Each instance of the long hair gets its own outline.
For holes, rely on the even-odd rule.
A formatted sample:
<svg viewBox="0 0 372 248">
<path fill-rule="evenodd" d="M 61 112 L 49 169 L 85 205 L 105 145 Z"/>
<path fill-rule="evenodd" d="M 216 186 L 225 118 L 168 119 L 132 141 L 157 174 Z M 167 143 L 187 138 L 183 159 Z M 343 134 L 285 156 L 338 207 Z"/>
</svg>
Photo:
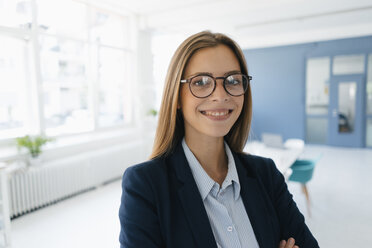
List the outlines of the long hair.
<svg viewBox="0 0 372 248">
<path fill-rule="evenodd" d="M 229 47 L 234 53 L 239 62 L 242 73 L 248 75 L 246 63 L 243 53 L 239 46 L 230 38 L 223 34 L 219 33 L 213 33 L 209 31 L 204 31 L 195 34 L 186 39 L 177 49 L 172 58 L 167 72 L 161 105 L 159 112 L 159 118 L 152 152 L 150 159 L 170 155 L 177 144 L 180 142 L 184 135 L 184 125 L 182 113 L 177 107 L 179 99 L 180 80 L 181 80 L 188 61 L 195 52 L 201 49 L 209 47 L 214 47 L 221 44 Z M 249 84 L 248 88 L 244 95 L 244 102 L 241 113 L 237 120 L 224 138 L 232 151 L 241 153 L 248 137 L 252 115 L 252 108 L 251 89 Z"/>
</svg>

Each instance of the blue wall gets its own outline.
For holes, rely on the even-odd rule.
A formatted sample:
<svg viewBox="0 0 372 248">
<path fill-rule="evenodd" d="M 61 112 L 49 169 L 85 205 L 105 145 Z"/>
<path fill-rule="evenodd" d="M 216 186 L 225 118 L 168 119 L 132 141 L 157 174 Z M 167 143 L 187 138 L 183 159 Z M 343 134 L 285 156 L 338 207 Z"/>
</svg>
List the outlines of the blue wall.
<svg viewBox="0 0 372 248">
<path fill-rule="evenodd" d="M 305 65 L 307 57 L 332 56 L 342 54 L 367 54 L 372 52 L 372 36 L 365 37 L 336 40 L 321 42 L 316 42 L 297 45 L 257 49 L 243 50 L 247 61 L 249 74 L 253 77 L 251 84 L 253 99 L 253 116 L 251 134 L 250 139 L 260 139 L 263 132 L 281 133 L 284 139 L 293 138 L 298 138 L 305 139 L 306 134 L 305 95 Z"/>
</svg>

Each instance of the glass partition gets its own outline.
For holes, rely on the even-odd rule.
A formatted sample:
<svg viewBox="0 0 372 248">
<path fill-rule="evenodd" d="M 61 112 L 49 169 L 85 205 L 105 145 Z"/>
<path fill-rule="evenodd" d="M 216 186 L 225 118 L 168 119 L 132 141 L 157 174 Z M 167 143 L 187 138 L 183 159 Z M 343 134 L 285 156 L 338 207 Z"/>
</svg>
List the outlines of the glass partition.
<svg viewBox="0 0 372 248">
<path fill-rule="evenodd" d="M 367 121 L 366 130 L 366 146 L 371 147 L 372 147 L 372 119 L 368 119 Z"/>
<path fill-rule="evenodd" d="M 368 59 L 367 76 L 366 95 L 367 110 L 366 137 L 366 146 L 372 147 L 372 54 L 369 54 Z"/>
<path fill-rule="evenodd" d="M 306 137 L 306 142 L 311 143 L 321 144 L 325 144 L 327 140 L 328 119 L 329 118 L 323 117 L 307 117 L 306 126 L 307 126 Z"/>
<path fill-rule="evenodd" d="M 318 114 L 325 115 L 328 113 L 329 97 L 329 90 L 330 68 L 330 57 L 322 57 L 318 58 L 311 58 L 307 60 L 306 69 L 306 114 Z"/>
<path fill-rule="evenodd" d="M 360 74 L 364 73 L 364 64 L 365 56 L 363 55 L 338 55 L 340 56 L 335 56 L 333 59 L 333 75 L 354 74 Z"/>
<path fill-rule="evenodd" d="M 372 54 L 369 54 L 368 59 L 367 79 L 367 91 L 366 89 L 367 97 L 367 115 L 372 115 Z"/>
</svg>

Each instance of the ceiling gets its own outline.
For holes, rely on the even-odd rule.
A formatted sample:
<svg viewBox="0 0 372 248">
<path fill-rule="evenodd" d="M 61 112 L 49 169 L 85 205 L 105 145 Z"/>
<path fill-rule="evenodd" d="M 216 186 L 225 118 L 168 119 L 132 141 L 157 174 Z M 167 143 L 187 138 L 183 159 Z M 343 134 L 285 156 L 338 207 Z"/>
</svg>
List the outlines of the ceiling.
<svg viewBox="0 0 372 248">
<path fill-rule="evenodd" d="M 372 0 L 313 0 L 309 1 L 303 0 L 191 0 L 138 0 L 134 1 L 120 0 L 105 0 L 106 3 L 126 13 L 131 13 L 138 16 L 141 30 L 149 30 L 157 34 L 167 34 L 171 33 L 188 35 L 206 29 L 217 32 L 223 32 L 233 37 L 243 48 L 264 47 L 334 39 L 372 35 Z"/>
</svg>

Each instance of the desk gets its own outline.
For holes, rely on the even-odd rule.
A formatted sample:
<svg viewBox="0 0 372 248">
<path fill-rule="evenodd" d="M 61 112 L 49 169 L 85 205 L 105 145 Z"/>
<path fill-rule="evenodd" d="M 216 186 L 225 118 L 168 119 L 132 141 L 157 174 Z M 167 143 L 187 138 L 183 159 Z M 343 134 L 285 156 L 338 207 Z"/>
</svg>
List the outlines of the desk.
<svg viewBox="0 0 372 248">
<path fill-rule="evenodd" d="M 244 148 L 243 151 L 250 154 L 264 157 L 271 158 L 275 163 L 279 171 L 284 175 L 287 180 L 292 172 L 290 168 L 291 166 L 302 153 L 304 149 L 302 148 L 274 148 L 265 146 L 262 142 L 254 141 L 252 142 L 248 142 Z"/>
</svg>

